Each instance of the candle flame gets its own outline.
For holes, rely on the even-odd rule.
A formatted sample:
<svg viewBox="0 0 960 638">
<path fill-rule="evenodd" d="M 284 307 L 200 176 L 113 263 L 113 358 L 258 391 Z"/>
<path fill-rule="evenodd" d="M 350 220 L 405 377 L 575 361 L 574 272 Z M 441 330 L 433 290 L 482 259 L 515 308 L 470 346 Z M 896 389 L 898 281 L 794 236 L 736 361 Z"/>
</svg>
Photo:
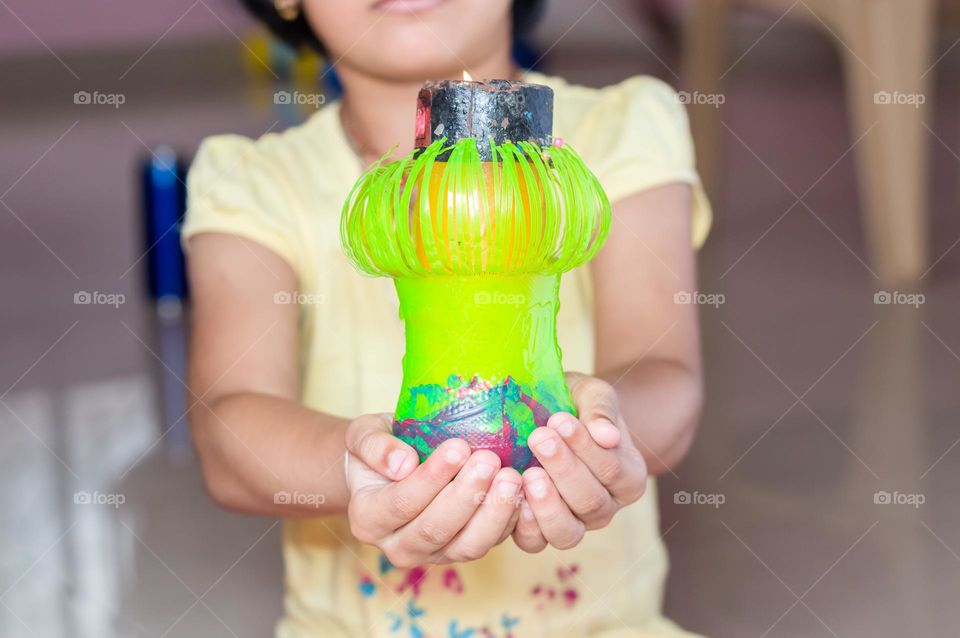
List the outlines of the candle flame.
<svg viewBox="0 0 960 638">
<path fill-rule="evenodd" d="M 467 70 L 463 70 L 462 75 L 463 80 L 466 81 L 473 81 L 473 79 L 469 72 Z"/>
</svg>

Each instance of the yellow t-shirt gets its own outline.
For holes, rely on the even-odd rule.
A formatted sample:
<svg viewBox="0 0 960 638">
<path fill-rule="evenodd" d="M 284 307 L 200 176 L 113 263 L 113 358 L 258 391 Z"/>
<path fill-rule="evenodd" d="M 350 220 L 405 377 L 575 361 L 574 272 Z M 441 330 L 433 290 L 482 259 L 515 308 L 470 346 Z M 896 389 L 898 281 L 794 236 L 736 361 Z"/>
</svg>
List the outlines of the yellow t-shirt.
<svg viewBox="0 0 960 638">
<path fill-rule="evenodd" d="M 285 616 L 277 627 L 278 638 L 331 638 L 348 637 L 519 638 L 547 636 L 691 636 L 664 618 L 660 612 L 667 557 L 659 534 L 655 486 L 653 481 L 642 500 L 618 513 L 608 528 L 589 532 L 578 547 L 560 553 L 550 548 L 536 555 L 525 554 L 508 540 L 474 563 L 409 570 L 393 568 L 376 549 L 353 540 L 346 519 L 335 517 L 285 521 L 283 539 L 286 574 Z M 394 287 L 389 279 L 360 276 L 339 249 L 340 209 L 362 168 L 343 133 L 335 102 L 300 126 L 253 141 L 239 136 L 218 136 L 204 141 L 189 176 L 189 204 L 183 237 L 212 231 L 239 235 L 266 246 L 288 262 L 300 280 L 302 400 L 309 408 L 344 416 L 393 411 L 400 386 L 404 339 Z M 689 183 L 694 189 L 693 243 L 699 247 L 710 228 L 710 209 L 698 182 L 685 112 L 671 88 L 656 79 L 638 76 L 601 90 L 572 85 L 558 78 L 529 73 L 526 80 L 551 86 L 555 92 L 554 131 L 582 155 L 614 202 L 636 192 L 672 182 Z M 594 355 L 591 284 L 586 266 L 562 276 L 558 331 L 565 369 L 593 371 Z"/>
</svg>

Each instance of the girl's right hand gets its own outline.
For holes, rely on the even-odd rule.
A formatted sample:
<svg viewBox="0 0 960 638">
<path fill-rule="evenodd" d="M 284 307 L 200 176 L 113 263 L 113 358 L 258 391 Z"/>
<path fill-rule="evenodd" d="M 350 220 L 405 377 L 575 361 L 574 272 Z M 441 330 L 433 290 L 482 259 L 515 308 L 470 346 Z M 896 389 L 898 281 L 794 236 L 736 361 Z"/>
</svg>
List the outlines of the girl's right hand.
<svg viewBox="0 0 960 638">
<path fill-rule="evenodd" d="M 489 450 L 471 451 L 465 441 L 458 439 L 445 440 L 421 465 L 414 449 L 391 434 L 391 415 L 363 415 L 350 424 L 346 433 L 346 481 L 350 496 L 348 515 L 353 535 L 359 540 L 379 547 L 395 567 L 411 567 L 427 563 L 465 562 L 481 558 L 493 547 L 509 537 L 516 523 L 522 483 L 521 475 L 511 467 L 501 468 L 499 457 Z"/>
</svg>

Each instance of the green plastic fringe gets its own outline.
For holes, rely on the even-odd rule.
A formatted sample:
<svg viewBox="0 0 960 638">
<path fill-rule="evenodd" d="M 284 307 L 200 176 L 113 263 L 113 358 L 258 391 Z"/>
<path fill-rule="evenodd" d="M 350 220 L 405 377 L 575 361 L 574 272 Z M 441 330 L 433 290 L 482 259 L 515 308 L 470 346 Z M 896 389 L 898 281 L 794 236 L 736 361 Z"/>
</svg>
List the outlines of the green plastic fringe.
<svg viewBox="0 0 960 638">
<path fill-rule="evenodd" d="M 386 163 L 386 155 L 361 176 L 345 203 L 341 219 L 341 244 L 347 256 L 362 273 L 398 278 L 443 275 L 473 276 L 487 274 L 556 273 L 568 271 L 589 261 L 601 247 L 609 231 L 611 216 L 610 203 L 599 182 L 576 152 L 567 145 L 542 147 L 528 142 L 491 144 L 493 162 L 481 162 L 475 140 L 467 137 L 449 146 L 444 138 L 400 160 Z M 437 157 L 450 152 L 445 162 Z"/>
</svg>

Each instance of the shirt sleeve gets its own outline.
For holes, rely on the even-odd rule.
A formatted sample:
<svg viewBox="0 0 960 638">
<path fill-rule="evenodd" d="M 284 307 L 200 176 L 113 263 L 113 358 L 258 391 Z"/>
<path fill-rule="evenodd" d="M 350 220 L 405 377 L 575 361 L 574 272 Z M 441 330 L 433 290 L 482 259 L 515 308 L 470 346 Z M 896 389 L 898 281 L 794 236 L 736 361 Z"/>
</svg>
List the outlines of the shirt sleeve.
<svg viewBox="0 0 960 638">
<path fill-rule="evenodd" d="M 675 91 L 665 83 L 649 76 L 637 76 L 602 90 L 597 101 L 586 115 L 577 133 L 578 145 L 584 147 L 584 155 L 613 203 L 639 192 L 671 183 L 685 183 L 691 186 L 693 193 L 693 243 L 696 248 L 702 245 L 710 229 L 712 215 L 710 206 L 695 168 L 695 155 L 686 112 Z"/>
<path fill-rule="evenodd" d="M 259 243 L 284 259 L 299 274 L 303 255 L 295 216 L 296 204 L 282 171 L 263 149 L 262 144 L 241 136 L 225 135 L 206 139 L 199 148 L 188 175 L 187 184 L 187 210 L 181 232 L 182 241 L 187 251 L 189 238 L 198 234 L 212 232 L 234 235 Z"/>
</svg>

